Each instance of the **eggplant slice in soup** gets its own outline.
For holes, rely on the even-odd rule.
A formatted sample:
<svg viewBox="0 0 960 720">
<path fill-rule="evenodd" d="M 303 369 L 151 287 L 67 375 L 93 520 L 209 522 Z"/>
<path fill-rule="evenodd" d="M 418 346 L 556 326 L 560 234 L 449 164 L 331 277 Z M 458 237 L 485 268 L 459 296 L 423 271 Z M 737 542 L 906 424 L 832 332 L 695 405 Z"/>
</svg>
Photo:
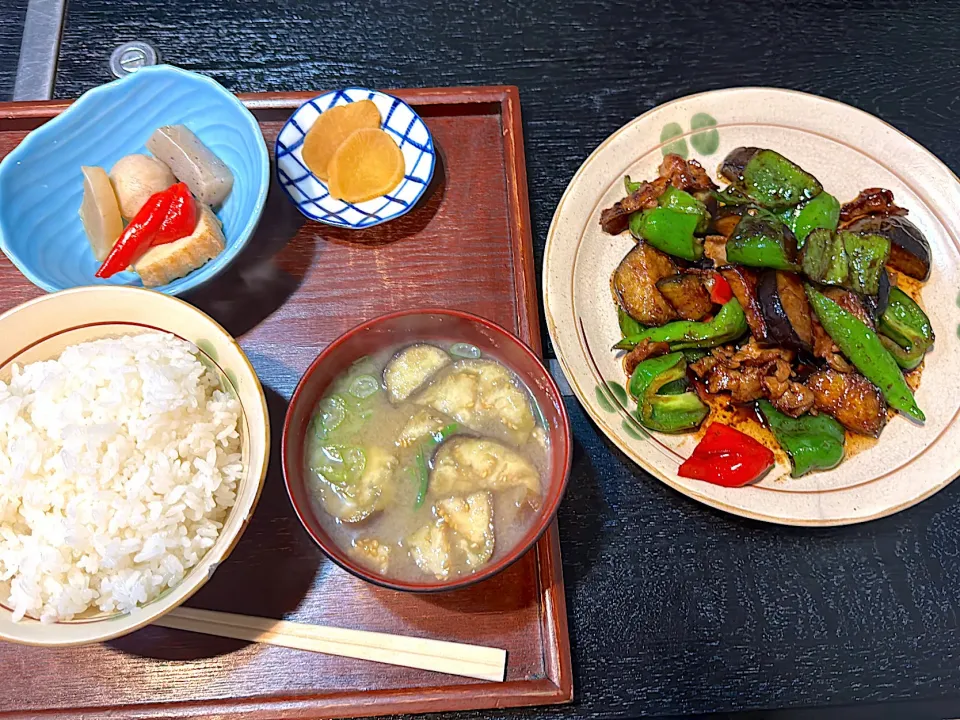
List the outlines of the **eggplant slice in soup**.
<svg viewBox="0 0 960 720">
<path fill-rule="evenodd" d="M 536 425 L 530 398 L 525 391 L 518 386 L 510 370 L 498 362 L 490 360 L 460 360 L 453 364 L 449 371 L 426 388 L 414 401 L 450 417 L 470 429 L 483 432 L 493 428 L 515 444 L 521 445 L 529 439 Z"/>
<path fill-rule="evenodd" d="M 389 545 L 384 544 L 373 538 L 363 538 L 355 541 L 350 549 L 350 554 L 366 565 L 372 567 L 382 574 L 388 572 L 391 549 Z"/>
<path fill-rule="evenodd" d="M 429 485 L 430 495 L 444 497 L 473 493 L 482 490 L 496 491 L 515 487 L 524 489 L 524 501 L 534 509 L 539 507 L 541 500 L 541 485 L 539 473 L 530 461 L 515 451 L 497 441 L 469 437 L 457 436 L 443 443 L 435 455 Z"/>
<path fill-rule="evenodd" d="M 347 468 L 341 472 L 337 466 L 336 457 L 332 463 L 329 457 L 337 452 L 337 448 L 321 448 L 312 466 L 318 478 L 318 495 L 325 510 L 343 522 L 350 523 L 360 522 L 387 505 L 389 500 L 389 486 L 393 472 L 397 465 L 397 459 L 376 446 L 369 446 L 363 449 L 362 461 L 353 462 L 353 470 Z"/>
<path fill-rule="evenodd" d="M 451 358 L 445 351 L 432 345 L 423 343 L 410 346 L 397 353 L 384 368 L 383 374 L 384 382 L 390 398 L 393 403 L 403 402 L 432 378 L 442 369 L 451 363 Z"/>
<path fill-rule="evenodd" d="M 408 538 L 406 543 L 416 564 L 423 572 L 434 575 L 438 579 L 442 580 L 448 577 L 451 569 L 450 542 L 448 530 L 442 519 L 421 528 Z"/>
<path fill-rule="evenodd" d="M 475 568 L 487 562 L 493 554 L 495 540 L 493 518 L 493 501 L 490 492 L 475 492 L 466 497 L 453 497 L 439 501 L 435 506 L 435 511 L 456 534 L 456 545 L 463 553 L 469 567 Z"/>
<path fill-rule="evenodd" d="M 423 408 L 417 411 L 402 428 L 396 444 L 401 447 L 411 447 L 421 440 L 434 433 L 441 431 L 449 423 L 430 409 Z"/>
</svg>

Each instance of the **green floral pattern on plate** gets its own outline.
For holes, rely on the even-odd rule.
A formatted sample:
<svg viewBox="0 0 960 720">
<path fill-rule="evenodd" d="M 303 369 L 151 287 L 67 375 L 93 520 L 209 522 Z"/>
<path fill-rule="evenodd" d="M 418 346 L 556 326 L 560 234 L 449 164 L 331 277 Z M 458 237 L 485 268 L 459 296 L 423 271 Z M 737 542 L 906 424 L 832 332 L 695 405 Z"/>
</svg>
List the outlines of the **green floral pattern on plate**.
<svg viewBox="0 0 960 720">
<path fill-rule="evenodd" d="M 683 129 L 679 123 L 672 122 L 664 125 L 660 135 L 660 139 L 661 143 L 667 143 L 661 149 L 662 155 L 676 154 L 686 159 L 689 153 L 686 140 L 682 137 L 672 142 L 666 142 L 684 134 Z"/>
<path fill-rule="evenodd" d="M 698 131 L 691 136 L 690 141 L 696 151 L 702 155 L 710 155 L 716 152 L 719 146 L 719 132 L 716 128 L 717 120 L 710 115 L 702 112 L 694 115 L 691 119 L 691 130 Z"/>
<path fill-rule="evenodd" d="M 595 393 L 598 404 L 607 412 L 615 412 L 615 408 L 612 399 L 608 394 L 609 390 L 598 384 L 595 388 Z"/>
<path fill-rule="evenodd" d="M 614 381 L 608 381 L 603 385 L 595 385 L 595 391 L 596 399 L 601 408 L 610 413 L 615 413 L 618 405 L 629 412 L 627 391 L 621 383 Z M 629 414 L 627 418 L 622 420 L 622 429 L 631 437 L 638 440 L 643 440 L 647 437 L 646 433 L 633 416 Z"/>
<path fill-rule="evenodd" d="M 702 155 L 710 155 L 716 152 L 719 146 L 719 132 L 716 127 L 717 123 L 716 119 L 708 113 L 700 112 L 693 115 L 690 121 L 691 132 L 690 143 L 696 152 Z M 663 126 L 660 136 L 660 142 L 665 143 L 661 149 L 662 155 L 675 154 L 687 159 L 689 155 L 689 149 L 684 134 L 683 126 L 676 122 L 670 122 Z"/>
</svg>

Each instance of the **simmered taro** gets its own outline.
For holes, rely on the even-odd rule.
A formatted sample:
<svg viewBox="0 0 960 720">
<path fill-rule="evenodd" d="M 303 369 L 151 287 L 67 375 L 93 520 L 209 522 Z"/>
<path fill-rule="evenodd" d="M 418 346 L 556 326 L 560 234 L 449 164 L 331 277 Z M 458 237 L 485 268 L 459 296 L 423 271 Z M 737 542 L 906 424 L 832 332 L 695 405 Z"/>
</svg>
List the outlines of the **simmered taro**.
<svg viewBox="0 0 960 720">
<path fill-rule="evenodd" d="M 318 516 L 329 534 L 356 561 L 380 575 L 407 581 L 444 580 L 472 574 L 513 549 L 536 519 L 541 506 L 548 468 L 548 441 L 532 396 L 510 369 L 488 356 L 464 358 L 459 346 L 420 342 L 362 359 L 336 379 L 319 404 L 313 420 L 307 459 Z"/>
</svg>

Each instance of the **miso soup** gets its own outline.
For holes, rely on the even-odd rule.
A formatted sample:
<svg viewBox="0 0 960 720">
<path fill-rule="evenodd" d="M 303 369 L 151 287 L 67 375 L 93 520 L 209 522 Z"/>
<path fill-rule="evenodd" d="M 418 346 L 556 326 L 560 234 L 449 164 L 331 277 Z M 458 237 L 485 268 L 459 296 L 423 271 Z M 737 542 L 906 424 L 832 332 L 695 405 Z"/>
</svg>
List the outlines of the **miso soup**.
<svg viewBox="0 0 960 720">
<path fill-rule="evenodd" d="M 335 542 L 360 564 L 381 575 L 405 581 L 424 582 L 468 576 L 511 551 L 537 518 L 548 480 L 548 439 L 540 412 L 528 390 L 510 369 L 472 346 L 461 343 L 446 346 L 423 342 L 392 349 L 360 360 L 334 381 L 313 415 L 307 448 L 309 486 L 321 523 Z"/>
</svg>

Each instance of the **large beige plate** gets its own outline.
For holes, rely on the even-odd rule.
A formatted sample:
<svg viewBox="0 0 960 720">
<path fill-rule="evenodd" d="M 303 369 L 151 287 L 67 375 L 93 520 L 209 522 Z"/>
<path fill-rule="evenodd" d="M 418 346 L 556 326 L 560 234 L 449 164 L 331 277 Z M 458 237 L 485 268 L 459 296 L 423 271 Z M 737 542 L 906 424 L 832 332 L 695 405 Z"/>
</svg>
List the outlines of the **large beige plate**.
<svg viewBox="0 0 960 720">
<path fill-rule="evenodd" d="M 945 486 L 960 473 L 960 385 L 957 376 L 960 269 L 960 183 L 945 165 L 916 142 L 871 115 L 837 102 L 797 92 L 763 88 L 737 88 L 695 95 L 671 102 L 634 119 L 603 142 L 578 170 L 560 202 L 549 231 L 544 262 L 544 297 L 547 321 L 562 368 L 581 402 L 605 434 L 641 467 L 680 492 L 724 511 L 771 522 L 802 525 L 841 525 L 882 517 L 913 505 Z M 817 176 L 828 190 L 842 200 L 852 199 L 861 188 L 878 186 L 891 189 L 929 240 L 933 250 L 933 271 L 922 296 L 937 336 L 936 348 L 929 354 L 917 398 L 928 419 L 922 427 L 898 416 L 891 421 L 874 447 L 849 457 L 836 469 L 791 480 L 786 463 L 779 465 L 758 485 L 732 490 L 676 476 L 679 465 L 695 446 L 695 437 L 648 434 L 631 423 L 619 389 L 606 383 L 623 381 L 622 367 L 609 348 L 620 336 L 609 286 L 609 275 L 633 243 L 627 234 L 617 238 L 602 234 L 598 222 L 600 211 L 624 196 L 622 177 L 652 178 L 664 153 L 673 151 L 700 160 L 715 178 L 719 161 L 731 150 L 743 144 L 777 149 Z"/>
</svg>

